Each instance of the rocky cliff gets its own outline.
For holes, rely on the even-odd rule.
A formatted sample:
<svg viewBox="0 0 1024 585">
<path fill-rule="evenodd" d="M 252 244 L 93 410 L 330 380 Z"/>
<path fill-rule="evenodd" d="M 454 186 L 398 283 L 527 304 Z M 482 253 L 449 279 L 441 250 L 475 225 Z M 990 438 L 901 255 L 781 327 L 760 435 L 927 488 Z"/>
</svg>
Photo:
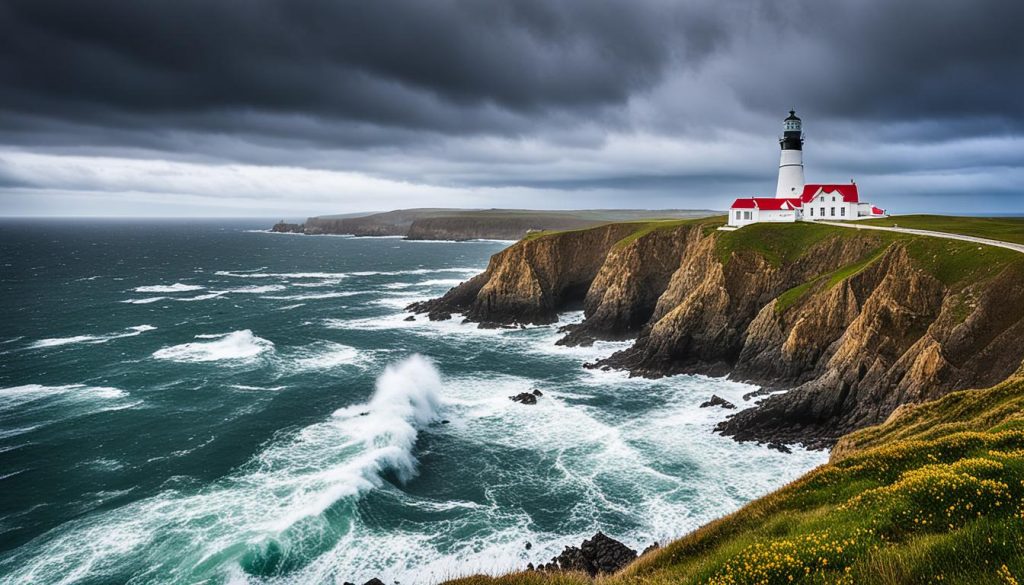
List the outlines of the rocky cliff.
<svg viewBox="0 0 1024 585">
<path fill-rule="evenodd" d="M 561 343 L 574 344 L 636 336 L 633 346 L 596 364 L 645 376 L 693 373 L 724 375 L 774 388 L 792 388 L 726 420 L 718 430 L 742 440 L 800 443 L 827 448 L 842 434 L 883 420 L 901 404 L 930 400 L 957 389 L 995 385 L 1019 367 L 1024 356 L 1024 256 L 1004 250 L 951 241 L 804 224 L 751 226 L 735 232 L 719 232 L 706 220 L 618 224 L 527 239 L 494 256 L 485 272 L 438 299 L 411 307 L 439 319 L 460 312 L 469 320 L 492 326 L 555 322 L 558 311 L 582 300 L 586 319 L 568 330 Z"/>
</svg>

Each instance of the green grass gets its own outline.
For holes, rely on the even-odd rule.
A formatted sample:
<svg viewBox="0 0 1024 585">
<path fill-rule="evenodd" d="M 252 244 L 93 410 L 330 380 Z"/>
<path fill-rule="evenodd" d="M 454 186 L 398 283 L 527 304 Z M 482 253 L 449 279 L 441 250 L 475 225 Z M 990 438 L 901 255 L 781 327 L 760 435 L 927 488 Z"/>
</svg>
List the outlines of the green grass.
<svg viewBox="0 0 1024 585">
<path fill-rule="evenodd" d="M 993 275 L 1008 264 L 1020 262 L 1024 258 L 1024 254 L 1012 250 L 960 241 L 918 235 L 907 242 L 908 252 L 916 265 L 934 276 L 946 285 L 971 284 Z"/>
<path fill-rule="evenodd" d="M 884 424 L 853 433 L 841 443 L 832 461 L 791 484 L 638 560 L 618 575 L 597 579 L 600 584 L 811 584 L 838 583 L 892 585 L 903 583 L 1012 584 L 1024 579 L 1024 381 L 1018 377 L 990 389 L 957 392 L 931 403 L 905 409 Z M 456 582 L 466 585 L 490 583 L 581 584 L 590 582 L 585 576 L 526 573 L 497 578 L 471 577 Z"/>
<path fill-rule="evenodd" d="M 708 217 L 679 219 L 675 218 L 614 222 L 616 224 L 625 224 L 634 226 L 634 231 L 616 243 L 616 247 L 627 245 L 643 236 L 659 230 L 667 230 L 691 224 L 701 224 L 705 230 L 712 231 L 725 224 L 726 216 L 712 216 Z M 531 232 L 524 237 L 523 242 L 551 236 L 597 229 L 610 224 L 603 224 L 598 226 L 589 226 L 577 229 L 567 230 L 548 230 Z"/>
<path fill-rule="evenodd" d="M 992 239 L 1015 243 L 1024 244 L 1024 218 L 986 218 L 931 215 L 908 215 L 885 218 L 866 220 L 861 221 L 866 224 L 890 227 L 894 226 L 959 234 Z"/>
<path fill-rule="evenodd" d="M 631 243 L 644 236 L 660 230 L 671 230 L 686 225 L 699 224 L 703 224 L 706 229 L 716 229 L 725 223 L 725 218 L 716 216 L 711 218 L 689 219 L 678 220 L 680 219 L 659 220 L 644 222 L 637 222 L 637 229 L 633 232 L 616 243 L 615 247 L 622 247 Z"/>
<path fill-rule="evenodd" d="M 844 228 L 803 222 L 773 224 L 763 223 L 750 225 L 734 231 L 721 233 L 716 244 L 719 258 L 723 264 L 727 264 L 734 253 L 751 251 L 761 255 L 773 266 L 777 266 L 794 261 L 815 244 L 829 237 L 855 237 L 861 233 Z"/>
</svg>

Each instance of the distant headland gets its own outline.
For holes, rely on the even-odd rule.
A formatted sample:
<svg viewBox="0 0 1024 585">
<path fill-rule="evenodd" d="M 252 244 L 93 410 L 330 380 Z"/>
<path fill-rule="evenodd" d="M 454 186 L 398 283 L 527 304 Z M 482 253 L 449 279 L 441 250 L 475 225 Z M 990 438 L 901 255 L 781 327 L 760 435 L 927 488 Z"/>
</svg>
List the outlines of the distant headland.
<svg viewBox="0 0 1024 585">
<path fill-rule="evenodd" d="M 459 241 L 481 239 L 518 240 L 530 233 L 557 230 L 583 229 L 613 222 L 646 221 L 660 219 L 695 219 L 723 213 L 710 210 L 685 210 L 681 209 L 647 210 L 614 209 L 606 210 L 557 210 L 420 208 L 374 213 L 318 216 L 308 218 L 303 224 L 279 222 L 270 229 L 274 232 L 316 235 L 323 234 L 365 236 L 399 236 L 415 240 L 452 240 Z"/>
</svg>

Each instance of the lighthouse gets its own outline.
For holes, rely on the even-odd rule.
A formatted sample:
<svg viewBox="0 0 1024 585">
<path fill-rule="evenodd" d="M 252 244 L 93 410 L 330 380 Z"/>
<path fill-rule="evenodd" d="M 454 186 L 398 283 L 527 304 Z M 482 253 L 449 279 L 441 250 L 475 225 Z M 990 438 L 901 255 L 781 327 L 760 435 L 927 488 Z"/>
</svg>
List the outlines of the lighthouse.
<svg viewBox="0 0 1024 585">
<path fill-rule="evenodd" d="M 784 121 L 784 135 L 780 138 L 781 154 L 777 187 L 775 198 L 791 198 L 800 197 L 804 188 L 804 170 L 802 158 L 802 147 L 803 141 L 801 119 L 795 115 L 795 111 L 790 109 L 789 116 Z"/>
</svg>

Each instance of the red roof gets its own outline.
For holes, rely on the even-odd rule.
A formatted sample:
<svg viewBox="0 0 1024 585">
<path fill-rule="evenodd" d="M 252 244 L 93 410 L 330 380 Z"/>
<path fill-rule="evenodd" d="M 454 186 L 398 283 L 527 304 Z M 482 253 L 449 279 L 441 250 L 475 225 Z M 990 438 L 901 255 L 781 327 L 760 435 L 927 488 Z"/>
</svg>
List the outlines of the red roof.
<svg viewBox="0 0 1024 585">
<path fill-rule="evenodd" d="M 885 215 L 885 210 L 874 206 L 871 209 L 871 213 L 874 215 Z"/>
<path fill-rule="evenodd" d="M 756 197 L 754 198 L 739 198 L 733 204 L 731 209 L 752 209 L 756 208 L 762 210 L 791 210 L 801 207 L 801 203 L 800 199 L 794 198 L 768 198 Z"/>
<path fill-rule="evenodd" d="M 849 184 L 805 184 L 800 200 L 804 202 L 809 202 L 817 195 L 819 191 L 823 191 L 826 195 L 838 192 L 846 203 L 854 203 L 859 202 L 859 196 L 856 184 L 853 183 Z"/>
</svg>

